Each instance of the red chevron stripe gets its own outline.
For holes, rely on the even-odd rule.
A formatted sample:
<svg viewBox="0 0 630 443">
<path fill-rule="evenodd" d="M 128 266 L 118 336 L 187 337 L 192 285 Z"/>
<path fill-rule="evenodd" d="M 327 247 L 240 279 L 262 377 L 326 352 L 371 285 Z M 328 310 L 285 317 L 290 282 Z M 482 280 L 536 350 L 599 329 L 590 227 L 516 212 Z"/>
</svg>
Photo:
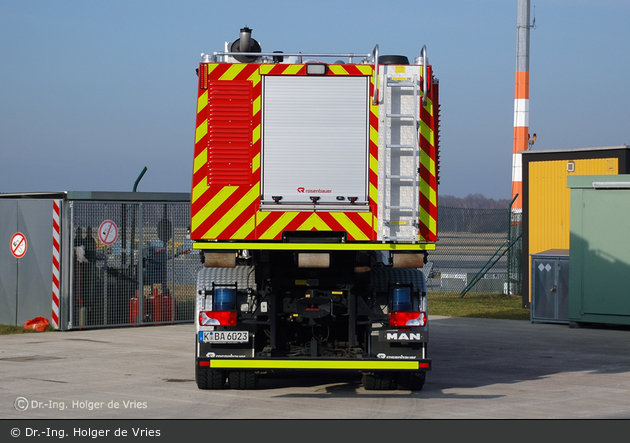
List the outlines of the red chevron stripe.
<svg viewBox="0 0 630 443">
<path fill-rule="evenodd" d="M 255 238 L 259 238 L 278 220 L 282 213 L 271 212 L 267 215 L 265 219 L 260 222 L 256 221 Z"/>
<path fill-rule="evenodd" d="M 202 166 L 199 170 L 193 173 L 193 188 L 202 182 L 206 183 L 207 173 L 207 168 Z"/>
<path fill-rule="evenodd" d="M 358 213 L 346 213 L 352 222 L 365 234 L 371 239 L 374 235 L 374 230 L 372 224 L 368 222 Z"/>
<path fill-rule="evenodd" d="M 227 63 L 217 63 L 213 70 L 208 74 L 208 82 L 216 80 L 224 74 L 232 65 L 233 64 Z M 215 64 L 211 64 L 208 66 L 215 66 Z"/>
<path fill-rule="evenodd" d="M 233 208 L 249 189 L 250 187 L 242 186 L 234 192 L 199 225 L 195 232 L 202 236 L 209 230 L 228 212 Z M 217 239 L 226 239 L 222 236 L 217 236 Z"/>
<path fill-rule="evenodd" d="M 192 202 L 191 207 L 191 213 L 194 215 L 204 207 L 222 188 L 221 186 L 213 186 L 215 187 L 210 187 L 200 196 L 196 200 Z"/>
<path fill-rule="evenodd" d="M 250 205 L 246 210 L 241 212 L 235 220 L 223 231 L 221 233 L 219 237 L 221 239 L 231 239 L 234 234 L 256 213 L 256 208 L 254 205 Z M 242 239 L 244 240 L 255 240 L 255 229 L 253 228 L 251 232 L 247 236 Z"/>
</svg>

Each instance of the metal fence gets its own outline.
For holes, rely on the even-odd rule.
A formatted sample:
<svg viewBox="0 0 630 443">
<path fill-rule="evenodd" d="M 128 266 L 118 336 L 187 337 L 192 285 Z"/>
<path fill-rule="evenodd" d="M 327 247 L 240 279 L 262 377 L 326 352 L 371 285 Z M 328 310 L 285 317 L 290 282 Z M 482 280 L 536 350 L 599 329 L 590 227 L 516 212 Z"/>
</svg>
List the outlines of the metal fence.
<svg viewBox="0 0 630 443">
<path fill-rule="evenodd" d="M 483 209 L 444 207 L 438 207 L 438 240 L 436 244 L 436 250 L 430 253 L 425 272 L 428 290 L 434 293 L 439 292 L 463 297 L 466 293 L 485 293 L 520 294 L 521 280 L 521 224 L 511 224 L 511 209 Z"/>
<path fill-rule="evenodd" d="M 69 303 L 70 307 L 68 329 L 97 328 L 111 326 L 131 326 L 188 322 L 193 321 L 197 272 L 203 266 L 189 239 L 190 206 L 188 202 L 178 203 L 72 201 L 68 212 L 72 235 Z M 427 289 L 431 292 L 463 297 L 467 293 L 521 294 L 521 225 L 510 223 L 510 210 L 439 207 L 438 212 L 438 242 L 424 270 L 427 278 Z M 107 245 L 106 233 L 98 230 L 115 227 L 117 231 L 116 240 Z"/>
<path fill-rule="evenodd" d="M 70 272 L 69 329 L 114 326 L 178 323 L 191 321 L 193 317 L 197 272 L 202 266 L 198 253 L 194 252 L 189 237 L 190 209 L 188 202 L 118 202 L 72 201 L 69 206 L 69 216 L 72 240 Z"/>
</svg>

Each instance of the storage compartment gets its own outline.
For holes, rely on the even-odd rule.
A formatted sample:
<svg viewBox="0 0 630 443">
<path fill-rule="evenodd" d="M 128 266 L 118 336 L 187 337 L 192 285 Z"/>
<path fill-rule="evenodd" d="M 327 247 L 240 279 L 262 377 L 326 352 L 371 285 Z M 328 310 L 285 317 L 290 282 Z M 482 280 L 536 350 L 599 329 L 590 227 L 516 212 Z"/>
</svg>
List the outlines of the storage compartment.
<svg viewBox="0 0 630 443">
<path fill-rule="evenodd" d="M 630 175 L 590 175 L 592 176 L 569 177 L 567 186 L 571 188 L 571 232 L 570 247 L 571 251 L 570 268 L 569 320 L 577 324 L 583 322 L 609 324 L 630 325 L 630 298 L 628 289 L 630 285 L 630 232 L 627 227 L 630 216 Z"/>
<path fill-rule="evenodd" d="M 532 255 L 532 268 L 531 272 L 532 278 L 531 286 L 532 290 L 532 297 L 530 309 L 532 322 L 568 323 L 569 263 L 569 250 L 563 249 L 553 249 Z"/>
<path fill-rule="evenodd" d="M 368 77 L 336 76 L 264 76 L 263 83 L 262 145 L 262 205 L 313 204 L 354 205 L 367 204 L 368 141 L 369 119 L 369 98 Z"/>
</svg>

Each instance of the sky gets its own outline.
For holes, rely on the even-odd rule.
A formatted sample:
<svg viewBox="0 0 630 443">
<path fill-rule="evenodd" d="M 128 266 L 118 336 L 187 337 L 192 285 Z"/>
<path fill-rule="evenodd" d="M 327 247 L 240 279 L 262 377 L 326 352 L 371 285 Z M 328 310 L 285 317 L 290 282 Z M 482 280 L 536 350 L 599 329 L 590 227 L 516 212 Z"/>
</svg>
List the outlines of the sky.
<svg viewBox="0 0 630 443">
<path fill-rule="evenodd" d="M 381 54 L 406 55 L 412 61 L 426 44 L 428 58 L 440 83 L 440 194 L 461 197 L 477 193 L 493 199 L 511 199 L 517 0 L 361 1 L 333 0 L 306 1 L 294 0 L 220 2 L 207 0 L 0 0 L 0 192 L 130 191 L 145 166 L 147 170 L 136 189 L 143 192 L 190 192 L 195 128 L 197 69 L 201 54 L 224 50 L 224 42 L 237 40 L 241 28 L 248 26 L 264 52 L 371 53 L 377 43 Z M 536 22 L 530 34 L 530 133 L 538 134 L 534 150 L 589 148 L 630 144 L 630 33 L 630 3 L 626 0 L 531 0 L 531 13 Z"/>
</svg>

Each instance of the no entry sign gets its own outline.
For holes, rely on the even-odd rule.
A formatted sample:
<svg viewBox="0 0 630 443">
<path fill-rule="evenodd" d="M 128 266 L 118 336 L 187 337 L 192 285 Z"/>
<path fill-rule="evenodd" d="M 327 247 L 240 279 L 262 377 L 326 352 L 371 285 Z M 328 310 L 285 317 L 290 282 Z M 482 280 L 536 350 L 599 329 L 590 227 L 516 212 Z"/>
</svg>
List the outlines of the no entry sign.
<svg viewBox="0 0 630 443">
<path fill-rule="evenodd" d="M 16 258 L 20 258 L 24 256 L 27 250 L 27 240 L 23 233 L 17 232 L 12 236 L 11 241 L 11 252 Z"/>
<path fill-rule="evenodd" d="M 118 234 L 118 229 L 116 224 L 111 220 L 105 220 L 100 225 L 98 234 L 101 242 L 106 245 L 111 245 L 116 241 Z"/>
</svg>

